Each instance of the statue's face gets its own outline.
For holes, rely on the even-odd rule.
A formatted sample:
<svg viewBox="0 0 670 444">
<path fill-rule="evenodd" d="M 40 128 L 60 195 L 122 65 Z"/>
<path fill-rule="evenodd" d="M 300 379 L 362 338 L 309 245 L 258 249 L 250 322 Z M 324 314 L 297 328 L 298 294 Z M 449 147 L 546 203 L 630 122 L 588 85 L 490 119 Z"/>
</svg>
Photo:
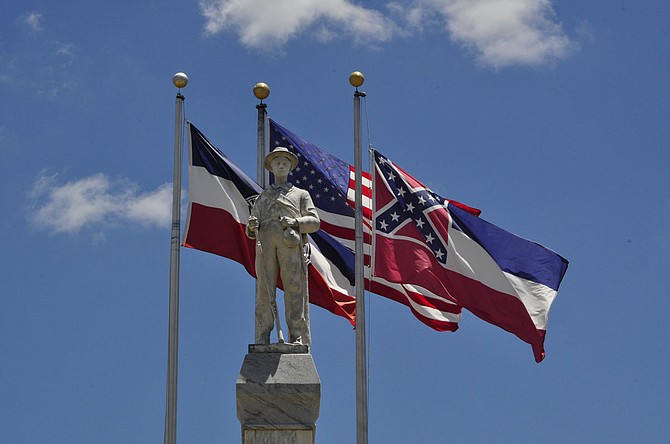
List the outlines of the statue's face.
<svg viewBox="0 0 670 444">
<path fill-rule="evenodd" d="M 290 159 L 286 157 L 282 156 L 278 156 L 273 159 L 270 163 L 270 169 L 273 174 L 277 177 L 287 177 L 290 171 L 291 163 Z"/>
</svg>

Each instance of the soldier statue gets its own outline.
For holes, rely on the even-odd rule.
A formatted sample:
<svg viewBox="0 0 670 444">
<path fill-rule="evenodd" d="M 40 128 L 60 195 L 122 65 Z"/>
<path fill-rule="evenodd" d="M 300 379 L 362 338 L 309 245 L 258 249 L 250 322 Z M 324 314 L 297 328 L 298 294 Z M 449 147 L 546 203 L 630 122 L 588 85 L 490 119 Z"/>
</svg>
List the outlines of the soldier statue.
<svg viewBox="0 0 670 444">
<path fill-rule="evenodd" d="M 255 201 L 246 229 L 247 236 L 256 240 L 256 261 L 255 344 L 269 344 L 271 330 L 276 324 L 279 344 L 284 342 L 277 311 L 276 300 L 277 277 L 280 276 L 284 289 L 285 316 L 288 327 L 289 343 L 307 345 L 311 344 L 307 273 L 307 234 L 319 230 L 320 222 L 316 209 L 308 192 L 293 185 L 287 180 L 289 174 L 298 164 L 297 156 L 284 147 L 277 147 L 265 157 L 264 167 L 273 173 L 275 182 L 265 188 Z"/>
</svg>

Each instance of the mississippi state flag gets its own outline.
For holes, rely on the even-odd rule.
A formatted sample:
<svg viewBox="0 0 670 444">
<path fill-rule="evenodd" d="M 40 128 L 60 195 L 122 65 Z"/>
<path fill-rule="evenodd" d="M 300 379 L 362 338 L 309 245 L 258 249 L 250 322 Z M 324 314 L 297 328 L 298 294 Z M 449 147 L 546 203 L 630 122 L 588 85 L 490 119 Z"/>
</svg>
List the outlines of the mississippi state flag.
<svg viewBox="0 0 670 444">
<path fill-rule="evenodd" d="M 507 330 L 531 345 L 536 362 L 541 362 L 545 355 L 543 344 L 546 332 L 548 314 L 568 265 L 568 261 L 547 248 L 509 233 L 476 216 L 463 207 L 440 197 L 378 152 L 374 151 L 375 172 L 373 181 L 374 197 L 374 253 L 373 274 L 392 282 L 415 285 L 447 299 L 467 309 L 483 320 Z"/>
<path fill-rule="evenodd" d="M 254 200 L 261 191 L 260 186 L 251 179 L 205 138 L 203 134 L 189 122 L 187 126 L 189 138 L 189 199 L 187 219 L 183 242 L 184 246 L 226 257 L 242 264 L 250 275 L 256 277 L 255 268 L 255 242 L 246 236 L 245 229 Z M 338 249 L 326 249 L 327 245 L 336 243 L 325 233 L 319 233 L 320 243 L 330 257 L 324 256 L 319 247 L 310 239 L 312 245 L 310 258 L 311 264 L 308 269 L 310 302 L 346 318 L 355 326 L 355 301 L 353 288 L 336 265 L 345 262 L 340 258 Z"/>
</svg>

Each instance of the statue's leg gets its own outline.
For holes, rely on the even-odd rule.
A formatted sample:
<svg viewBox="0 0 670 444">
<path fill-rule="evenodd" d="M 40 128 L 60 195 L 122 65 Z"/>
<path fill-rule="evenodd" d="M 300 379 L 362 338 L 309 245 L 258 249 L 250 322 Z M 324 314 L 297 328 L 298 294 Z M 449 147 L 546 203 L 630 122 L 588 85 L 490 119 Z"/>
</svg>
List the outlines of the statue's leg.
<svg viewBox="0 0 670 444">
<path fill-rule="evenodd" d="M 285 316 L 289 334 L 289 342 L 294 343 L 298 342 L 304 345 L 310 345 L 311 339 L 308 314 L 305 310 L 307 295 L 307 282 L 303 260 L 304 260 L 300 246 L 291 248 L 284 246 L 278 248 L 278 255 L 280 259 L 280 270 L 282 281 L 284 285 Z"/>
<path fill-rule="evenodd" d="M 274 318 L 270 301 L 274 301 L 276 297 L 276 278 L 278 270 L 277 258 L 271 241 L 263 244 L 257 244 L 256 253 L 256 275 L 257 273 L 256 288 L 255 321 L 255 344 L 270 344 L 270 334 L 274 326 Z"/>
</svg>

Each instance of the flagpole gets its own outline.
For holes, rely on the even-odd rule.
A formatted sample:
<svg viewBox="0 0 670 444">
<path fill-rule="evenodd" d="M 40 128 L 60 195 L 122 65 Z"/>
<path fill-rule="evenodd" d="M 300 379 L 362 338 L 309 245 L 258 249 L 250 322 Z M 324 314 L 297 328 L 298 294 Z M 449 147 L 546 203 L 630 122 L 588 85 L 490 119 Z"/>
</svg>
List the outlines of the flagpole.
<svg viewBox="0 0 670 444">
<path fill-rule="evenodd" d="M 267 84 L 260 82 L 255 85 L 253 89 L 254 96 L 261 101 L 256 107 L 258 111 L 257 140 L 257 180 L 260 186 L 264 189 L 267 184 L 269 176 L 264 166 L 264 160 L 266 153 L 266 134 L 267 104 L 263 103 L 263 100 L 269 96 L 270 92 L 269 86 Z"/>
<path fill-rule="evenodd" d="M 366 93 L 358 91 L 358 87 L 364 83 L 364 75 L 357 71 L 350 74 L 349 83 L 356 88 L 354 95 L 354 153 L 355 183 L 355 281 L 356 313 L 356 418 L 357 444 L 368 444 L 368 404 L 367 381 L 366 334 L 365 317 L 365 293 L 364 270 L 363 233 L 362 204 L 362 174 L 363 168 L 361 138 L 361 97 L 365 97 Z"/>
<path fill-rule="evenodd" d="M 173 85 L 178 88 L 175 105 L 174 167 L 173 176 L 172 232 L 171 238 L 169 297 L 168 363 L 167 368 L 166 401 L 164 444 L 176 444 L 177 396 L 178 354 L 179 295 L 180 243 L 180 214 L 181 192 L 181 172 L 183 136 L 183 105 L 184 97 L 180 90 L 188 84 L 188 77 L 183 72 L 178 72 L 173 77 Z"/>
</svg>

